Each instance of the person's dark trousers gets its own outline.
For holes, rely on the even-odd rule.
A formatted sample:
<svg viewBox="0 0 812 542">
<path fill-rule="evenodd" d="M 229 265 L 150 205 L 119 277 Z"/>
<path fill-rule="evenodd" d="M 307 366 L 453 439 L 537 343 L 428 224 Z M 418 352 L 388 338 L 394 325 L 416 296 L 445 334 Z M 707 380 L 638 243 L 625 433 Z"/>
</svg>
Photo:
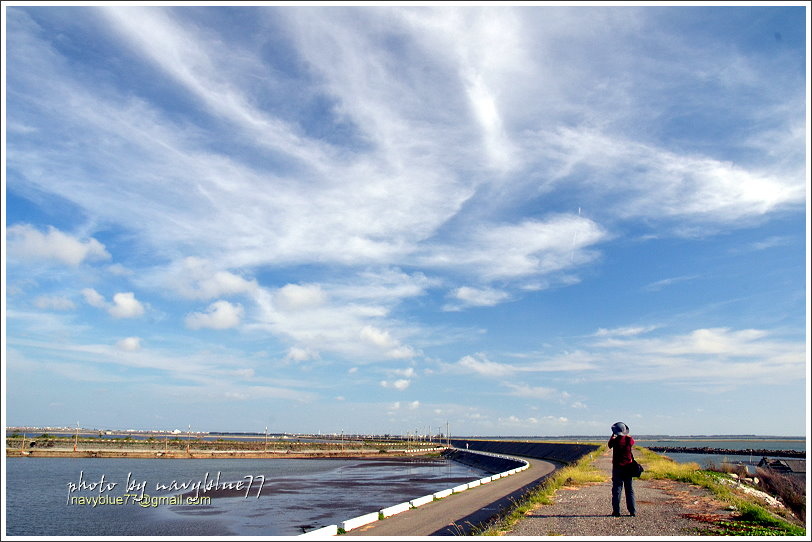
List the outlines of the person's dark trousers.
<svg viewBox="0 0 812 542">
<path fill-rule="evenodd" d="M 613 467 L 612 474 L 612 505 L 613 515 L 620 515 L 620 501 L 622 492 L 625 486 L 626 498 L 626 504 L 628 511 L 631 515 L 636 515 L 636 507 L 635 498 L 632 480 L 632 476 L 626 474 L 625 469 L 621 468 Z"/>
</svg>

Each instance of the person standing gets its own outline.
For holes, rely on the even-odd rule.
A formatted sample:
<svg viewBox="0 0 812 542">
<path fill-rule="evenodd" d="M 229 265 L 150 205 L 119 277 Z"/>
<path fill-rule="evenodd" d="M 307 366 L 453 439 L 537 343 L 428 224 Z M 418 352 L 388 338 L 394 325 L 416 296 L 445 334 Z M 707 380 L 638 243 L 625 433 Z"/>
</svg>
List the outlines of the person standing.
<svg viewBox="0 0 812 542">
<path fill-rule="evenodd" d="M 629 427 L 622 422 L 617 422 L 611 426 L 612 433 L 607 446 L 613 450 L 612 471 L 612 516 L 620 517 L 620 500 L 624 487 L 626 494 L 626 506 L 631 517 L 636 515 L 636 504 L 632 480 L 633 478 L 630 467 L 633 461 L 632 448 L 635 442 L 629 434 Z"/>
</svg>

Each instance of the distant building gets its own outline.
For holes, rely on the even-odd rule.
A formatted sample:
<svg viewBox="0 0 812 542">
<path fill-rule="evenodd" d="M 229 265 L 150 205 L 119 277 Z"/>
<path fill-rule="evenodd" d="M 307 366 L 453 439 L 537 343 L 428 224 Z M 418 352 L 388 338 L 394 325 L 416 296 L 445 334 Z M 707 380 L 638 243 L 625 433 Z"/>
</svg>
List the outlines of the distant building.
<svg viewBox="0 0 812 542">
<path fill-rule="evenodd" d="M 801 476 L 805 477 L 806 471 L 805 459 L 772 459 L 764 457 L 758 464 L 758 467 L 772 470 L 784 474 Z"/>
</svg>

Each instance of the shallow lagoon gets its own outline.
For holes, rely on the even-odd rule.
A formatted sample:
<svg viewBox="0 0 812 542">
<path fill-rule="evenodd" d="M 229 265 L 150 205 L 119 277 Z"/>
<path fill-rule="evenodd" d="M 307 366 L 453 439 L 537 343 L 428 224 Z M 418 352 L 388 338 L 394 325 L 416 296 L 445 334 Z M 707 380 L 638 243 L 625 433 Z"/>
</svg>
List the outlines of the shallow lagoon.
<svg viewBox="0 0 812 542">
<path fill-rule="evenodd" d="M 206 535 L 289 536 L 344 520 L 479 478 L 485 472 L 447 460 L 418 461 L 338 459 L 195 459 L 173 460 L 147 459 L 117 459 L 7 458 L 6 501 L 7 535 L 87 536 L 91 535 L 188 536 Z M 156 491 L 155 487 L 187 484 L 188 489 L 205 480 L 214 481 L 218 475 L 221 482 L 244 482 L 244 489 L 248 489 L 248 477 L 253 477 L 248 497 L 243 490 L 231 492 L 231 496 L 223 496 L 223 491 L 200 491 L 200 496 L 211 496 L 211 502 L 191 505 L 163 504 L 145 507 L 124 495 L 140 493 L 140 484 L 146 482 L 143 492 L 151 496 L 179 495 L 179 491 Z M 99 505 L 93 506 L 90 497 L 106 496 Z M 103 477 L 104 486 L 91 486 Z M 85 484 L 79 489 L 80 474 Z M 126 488 L 128 476 L 132 490 Z M 86 499 L 70 499 L 79 495 Z"/>
</svg>

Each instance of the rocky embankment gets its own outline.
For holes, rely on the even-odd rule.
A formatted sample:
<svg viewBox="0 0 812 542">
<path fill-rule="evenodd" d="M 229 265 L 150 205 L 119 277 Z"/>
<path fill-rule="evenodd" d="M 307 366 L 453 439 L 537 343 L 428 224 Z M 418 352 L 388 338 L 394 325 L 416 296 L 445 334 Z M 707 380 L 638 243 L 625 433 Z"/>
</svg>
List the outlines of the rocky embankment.
<svg viewBox="0 0 812 542">
<path fill-rule="evenodd" d="M 534 458 L 566 464 L 573 463 L 585 455 L 599 448 L 599 445 L 556 442 L 510 441 L 492 440 L 460 439 L 451 439 L 451 444 L 457 448 L 508 455 Z"/>
<path fill-rule="evenodd" d="M 442 452 L 442 456 L 455 461 L 484 471 L 493 474 L 507 471 L 525 465 L 525 462 L 508 457 L 503 457 L 470 452 L 464 450 L 454 449 L 450 449 Z"/>
<path fill-rule="evenodd" d="M 700 447 L 670 447 L 648 446 L 645 448 L 658 453 L 680 453 L 703 454 L 730 455 L 742 455 L 766 457 L 806 458 L 806 451 L 792 450 L 745 449 L 731 449 Z"/>
</svg>

